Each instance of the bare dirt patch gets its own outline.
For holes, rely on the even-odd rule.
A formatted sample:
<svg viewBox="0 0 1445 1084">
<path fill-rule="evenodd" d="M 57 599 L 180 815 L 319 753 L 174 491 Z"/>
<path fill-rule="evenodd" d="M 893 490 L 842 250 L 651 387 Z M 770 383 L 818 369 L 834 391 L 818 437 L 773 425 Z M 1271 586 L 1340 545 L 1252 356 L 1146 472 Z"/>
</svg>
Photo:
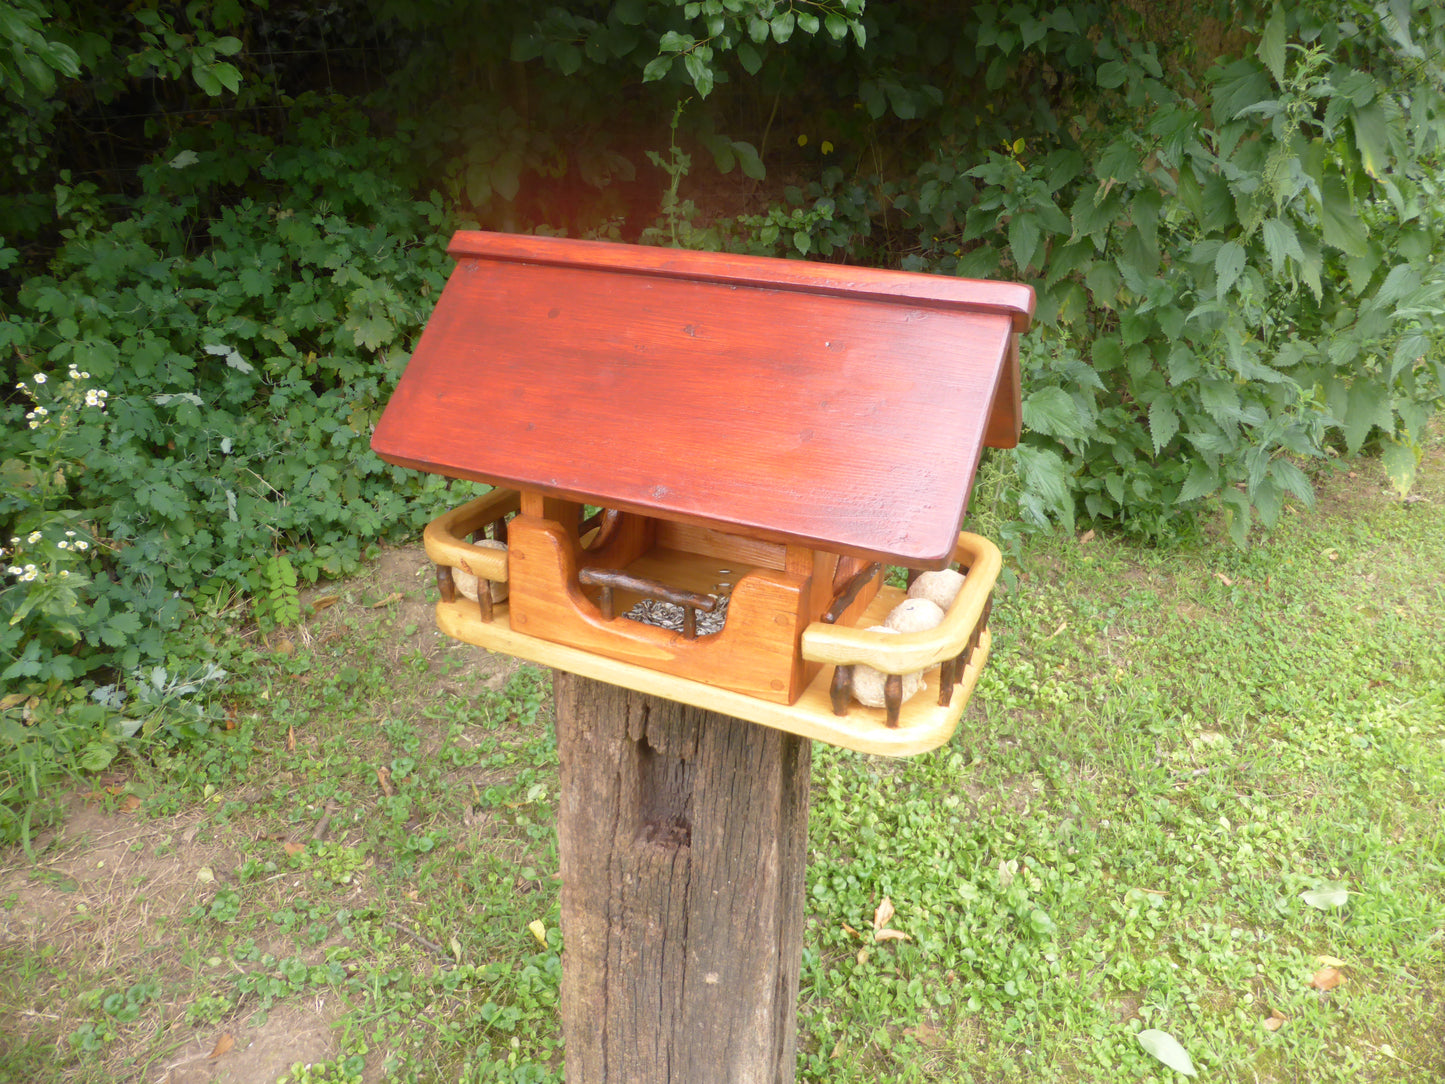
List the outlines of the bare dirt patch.
<svg viewBox="0 0 1445 1084">
<path fill-rule="evenodd" d="M 434 597 L 429 593 L 434 581 L 434 567 L 420 545 L 382 548 L 379 557 L 360 575 L 341 584 L 323 584 L 302 593 L 303 611 L 311 614 L 294 634 L 300 646 L 333 643 L 348 636 L 358 624 L 375 626 L 371 634 L 380 643 L 393 663 L 416 652 L 432 658 L 438 651 L 442 640 L 435 630 L 433 618 Z M 276 647 L 285 653 L 284 640 L 292 636 L 272 638 Z"/>
<path fill-rule="evenodd" d="M 64 1053 L 67 1040 L 90 1016 L 82 1003 L 120 993 L 139 981 L 154 981 L 159 992 L 192 973 L 197 963 L 185 956 L 185 938 L 174 936 L 217 878 L 236 865 L 243 840 L 230 840 L 225 832 L 202 832 L 206 814 L 200 808 L 176 816 L 142 819 L 133 813 L 108 811 L 93 799 L 75 795 L 59 828 L 36 842 L 41 859 L 32 866 L 21 852 L 10 852 L 0 870 L 0 948 L 9 956 L 46 961 L 45 978 L 34 984 L 31 1004 L 0 1015 L 0 1033 L 19 1042 L 46 1041 Z M 147 1005 L 147 1017 L 161 1011 L 174 1019 L 164 1026 L 184 1032 L 185 1005 L 169 1009 Z"/>
<path fill-rule="evenodd" d="M 38 840 L 47 857 L 33 867 L 17 852 L 0 869 L 0 899 L 14 898 L 13 906 L 0 913 L 0 946 L 8 942 L 49 946 L 82 956 L 95 967 L 105 969 L 138 952 L 154 952 L 150 942 L 156 922 L 186 915 L 195 905 L 202 871 L 234 866 L 238 852 L 224 841 L 196 841 L 204 816 L 199 810 L 176 816 L 143 821 L 128 813 L 108 813 L 77 795 L 63 823 L 50 838 Z"/>
<path fill-rule="evenodd" d="M 260 1022 L 219 1031 L 212 1038 L 200 1033 L 161 1068 L 157 1084 L 271 1084 L 296 1064 L 313 1065 L 334 1056 L 331 1027 L 341 1007 L 334 1013 L 329 999 L 321 995 L 310 1002 L 288 1003 L 263 1016 Z"/>
<path fill-rule="evenodd" d="M 0 1000 L 0 1048 L 53 1050 L 53 1080 L 145 1081 L 149 1084 L 272 1084 L 294 1065 L 324 1062 L 339 1056 L 332 1028 L 347 1009 L 336 991 L 320 990 L 263 1006 L 248 996 L 193 1018 L 193 997 L 224 990 L 236 967 L 224 959 L 225 950 L 193 926 L 220 890 L 238 886 L 237 869 L 248 855 L 281 853 L 280 839 L 307 840 L 310 822 L 286 825 L 249 816 L 216 815 L 224 800 L 251 801 L 305 773 L 306 728 L 302 720 L 295 727 L 302 760 L 268 782 L 230 788 L 173 816 L 147 816 L 127 792 L 125 772 L 114 772 L 65 798 L 63 818 L 33 840 L 34 863 L 19 849 L 0 853 L 0 984 L 13 966 L 24 996 Z M 381 665 L 398 676 L 386 686 L 385 701 L 352 702 L 359 741 L 373 739 L 377 721 L 388 716 L 419 720 L 429 701 L 472 699 L 503 686 L 517 662 L 444 638 L 435 627 L 435 572 L 420 545 L 386 548 L 361 576 L 304 591 L 302 624 L 257 640 L 281 661 L 308 655 L 316 662 L 293 677 L 297 688 L 333 685 L 344 702 L 349 668 Z M 155 984 L 139 1015 L 76 1062 L 75 1036 L 108 1019 L 101 1003 L 141 982 Z M 421 725 L 424 751 L 441 739 L 441 727 Z M 296 948 L 263 942 L 257 951 L 295 956 Z M 321 962 L 317 948 L 300 953 L 309 964 Z M 485 785 L 485 773 L 468 778 L 469 785 Z M 265 740 L 280 745 L 284 737 L 268 733 Z M 356 907 L 374 902 L 358 894 Z"/>
</svg>

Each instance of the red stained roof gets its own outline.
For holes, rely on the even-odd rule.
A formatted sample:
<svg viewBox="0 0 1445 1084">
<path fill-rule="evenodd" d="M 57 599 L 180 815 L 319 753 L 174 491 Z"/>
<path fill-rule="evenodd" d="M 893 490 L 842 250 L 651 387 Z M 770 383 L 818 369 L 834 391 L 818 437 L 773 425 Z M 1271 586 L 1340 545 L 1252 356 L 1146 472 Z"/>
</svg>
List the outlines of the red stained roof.
<svg viewBox="0 0 1445 1084">
<path fill-rule="evenodd" d="M 916 566 L 942 563 L 953 546 L 983 445 L 1013 446 L 1019 425 L 1016 337 L 1029 324 L 1035 297 L 1028 286 L 796 261 L 515 235 L 460 232 L 449 249 L 459 262 L 373 436 L 372 447 L 387 462 L 758 536 Z"/>
</svg>

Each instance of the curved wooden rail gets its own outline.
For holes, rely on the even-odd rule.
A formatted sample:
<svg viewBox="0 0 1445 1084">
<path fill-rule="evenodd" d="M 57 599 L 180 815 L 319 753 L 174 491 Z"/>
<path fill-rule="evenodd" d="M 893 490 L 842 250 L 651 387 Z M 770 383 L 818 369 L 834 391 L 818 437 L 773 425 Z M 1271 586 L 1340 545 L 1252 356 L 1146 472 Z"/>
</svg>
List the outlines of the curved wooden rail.
<svg viewBox="0 0 1445 1084">
<path fill-rule="evenodd" d="M 438 565 L 459 568 L 479 578 L 504 583 L 508 578 L 506 551 L 477 546 L 465 541 L 464 537 L 484 528 L 519 510 L 521 498 L 515 490 L 495 489 L 486 495 L 445 513 L 428 524 L 424 532 L 424 543 L 428 558 Z"/>
<path fill-rule="evenodd" d="M 623 513 L 613 509 L 602 509 L 590 517 L 583 519 L 579 526 L 579 534 L 584 550 L 591 551 L 602 551 L 619 535 L 623 521 Z"/>
<path fill-rule="evenodd" d="M 974 641 L 975 631 L 985 618 L 991 592 L 1001 569 L 1001 555 L 996 545 L 983 537 L 965 532 L 960 534 L 952 557 L 968 570 L 963 587 L 939 626 L 919 632 L 884 635 L 856 628 L 820 622 L 811 623 L 802 633 L 801 648 L 803 659 L 838 666 L 867 665 L 885 674 L 900 675 L 924 670 L 958 657 Z"/>
</svg>

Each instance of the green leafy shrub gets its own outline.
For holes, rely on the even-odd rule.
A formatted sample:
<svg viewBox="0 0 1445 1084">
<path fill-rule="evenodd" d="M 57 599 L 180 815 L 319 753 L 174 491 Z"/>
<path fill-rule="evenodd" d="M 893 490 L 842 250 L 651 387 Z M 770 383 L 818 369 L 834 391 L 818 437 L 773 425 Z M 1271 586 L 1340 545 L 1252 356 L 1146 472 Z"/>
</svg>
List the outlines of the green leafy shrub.
<svg viewBox="0 0 1445 1084">
<path fill-rule="evenodd" d="M 177 636 L 195 606 L 220 605 L 240 591 L 261 593 L 294 618 L 295 583 L 350 571 L 370 544 L 422 516 L 407 498 L 438 482 L 386 466 L 368 451 L 370 431 L 445 278 L 444 214 L 437 201 L 415 202 L 396 180 L 369 167 L 399 153 L 356 130 L 344 153 L 328 145 L 345 114 L 299 129 L 309 140 L 240 159 L 260 164 L 242 176 L 231 172 L 236 152 L 201 146 L 147 171 L 150 194 L 134 214 L 112 225 L 76 211 L 48 273 L 28 278 L 0 331 L 0 344 L 22 378 L 6 404 L 0 461 L 9 480 L 0 508 L 12 571 L 0 596 L 0 680 L 55 684 L 104 669 L 127 674 L 176 652 L 205 655 L 205 645 L 181 644 Z M 195 214 L 216 184 L 242 185 L 255 192 L 206 221 Z M 294 571 L 289 586 L 274 577 L 283 567 Z M 104 393 L 105 410 L 85 404 Z"/>
<path fill-rule="evenodd" d="M 589 66 L 621 61 L 639 70 L 644 83 L 663 81 L 707 97 L 717 84 L 729 81 L 732 58 L 747 74 L 756 75 L 769 55 L 796 38 L 840 42 L 851 36 L 861 48 L 868 36 L 861 18 L 865 0 L 830 0 L 802 5 L 765 0 L 701 0 L 679 4 L 670 0 L 620 0 L 591 10 L 553 6 L 523 15 L 512 41 L 512 57 L 519 61 L 540 60 L 563 77 L 573 75 Z"/>
<path fill-rule="evenodd" d="M 1117 4 L 1036 2 L 973 6 L 958 27 L 928 4 L 900 4 L 867 10 L 865 53 L 842 64 L 815 48 L 807 78 L 851 96 L 875 128 L 814 105 L 858 164 L 852 176 L 835 164 L 785 204 L 713 232 L 722 244 L 751 251 L 836 256 L 930 272 L 1029 281 L 1038 290 L 1040 327 L 1025 344 L 1025 444 L 1014 455 L 1019 509 L 1031 521 L 1073 524 L 1079 515 L 1160 540 L 1193 530 L 1201 510 L 1218 507 L 1241 545 L 1255 524 L 1273 525 L 1286 500 L 1313 497 L 1303 460 L 1377 446 L 1400 493 L 1412 483 L 1425 424 L 1445 392 L 1445 275 L 1435 259 L 1443 233 L 1441 136 L 1445 136 L 1445 12 L 1422 0 L 1366 8 L 1329 3 L 1243 10 L 1259 20 L 1246 34 L 1220 30 L 1242 14 L 1228 5 L 1175 5 L 1150 13 L 1151 26 Z M 1218 58 L 1195 52 L 1193 30 L 1215 16 Z M 809 91 L 797 83 L 787 86 L 806 108 Z"/>
<path fill-rule="evenodd" d="M 0 184 L 8 193 L 0 205 L 0 233 L 29 241 L 54 227 L 55 209 L 49 199 L 52 183 L 73 168 L 84 168 L 113 181 L 126 171 L 115 155 L 114 133 L 106 131 L 110 155 L 95 155 L 96 131 L 109 128 L 108 115 L 117 102 L 145 101 L 155 114 L 144 139 L 165 138 L 166 129 L 198 102 L 210 103 L 240 90 L 243 42 L 235 34 L 251 14 L 240 0 L 214 4 L 176 4 L 116 5 L 85 0 L 55 5 L 46 0 L 9 0 L 0 6 L 0 99 L 7 107 L 0 123 L 7 151 L 0 159 Z M 111 160 L 98 170 L 102 156 Z"/>
<path fill-rule="evenodd" d="M 1172 87 L 1152 48 L 1100 41 L 1090 101 L 1108 121 L 1079 134 L 1020 140 L 965 170 L 956 159 L 936 158 L 909 209 L 930 240 L 912 266 L 1035 281 L 1044 331 L 1030 351 L 1025 423 L 1032 433 L 1019 458 L 1036 506 L 1071 524 L 1076 510 L 1154 538 L 1184 530 L 1206 499 L 1217 498 L 1239 543 L 1256 520 L 1272 526 L 1287 497 L 1311 500 L 1311 484 L 1294 460 L 1337 447 L 1353 455 L 1372 437 L 1384 446 L 1389 473 L 1403 492 L 1410 485 L 1426 421 L 1445 389 L 1445 368 L 1434 356 L 1445 308 L 1445 276 L 1432 258 L 1442 232 L 1438 176 L 1431 171 L 1441 118 L 1439 95 L 1423 92 L 1408 102 L 1379 56 L 1402 62 L 1409 53 L 1387 14 L 1367 28 L 1276 7 L 1251 58 L 1215 63 L 1195 98 Z M 1445 29 L 1437 12 L 1425 22 L 1437 40 Z"/>
<path fill-rule="evenodd" d="M 82 622 L 97 636 L 117 643 L 140 630 L 134 616 L 116 615 L 116 621 L 96 622 L 81 601 L 93 579 L 88 572 L 99 555 L 77 509 L 66 507 L 66 492 L 78 465 L 69 449 L 83 437 L 81 429 L 100 424 L 109 392 L 90 385 L 91 375 L 71 365 L 63 378 L 37 371 L 14 386 L 31 407 L 23 416 L 24 431 L 33 438 L 16 449 L 15 457 L 0 460 L 0 473 L 7 483 L 0 497 L 0 513 L 12 525 L 8 549 L 3 550 L 7 588 L 0 591 L 0 651 L 9 652 L 13 660 L 0 674 L 0 681 L 11 682 L 29 672 L 68 681 L 83 672 L 83 665 L 69 651 L 82 638 Z"/>
</svg>

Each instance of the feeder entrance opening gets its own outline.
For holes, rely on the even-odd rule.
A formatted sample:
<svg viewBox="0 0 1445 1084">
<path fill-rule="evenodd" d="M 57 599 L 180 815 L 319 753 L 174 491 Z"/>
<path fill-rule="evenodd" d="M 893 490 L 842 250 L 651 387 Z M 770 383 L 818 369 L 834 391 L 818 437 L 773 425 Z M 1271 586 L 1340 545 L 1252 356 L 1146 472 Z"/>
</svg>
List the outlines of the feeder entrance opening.
<svg viewBox="0 0 1445 1084">
<path fill-rule="evenodd" d="M 705 554 L 690 553 L 665 546 L 656 546 L 619 569 L 582 567 L 577 577 L 583 593 L 596 605 L 605 620 L 623 619 L 680 633 L 688 640 L 708 638 L 723 631 L 733 588 L 739 577 L 755 570 L 750 565 Z M 593 548 L 584 537 L 584 555 Z"/>
</svg>

